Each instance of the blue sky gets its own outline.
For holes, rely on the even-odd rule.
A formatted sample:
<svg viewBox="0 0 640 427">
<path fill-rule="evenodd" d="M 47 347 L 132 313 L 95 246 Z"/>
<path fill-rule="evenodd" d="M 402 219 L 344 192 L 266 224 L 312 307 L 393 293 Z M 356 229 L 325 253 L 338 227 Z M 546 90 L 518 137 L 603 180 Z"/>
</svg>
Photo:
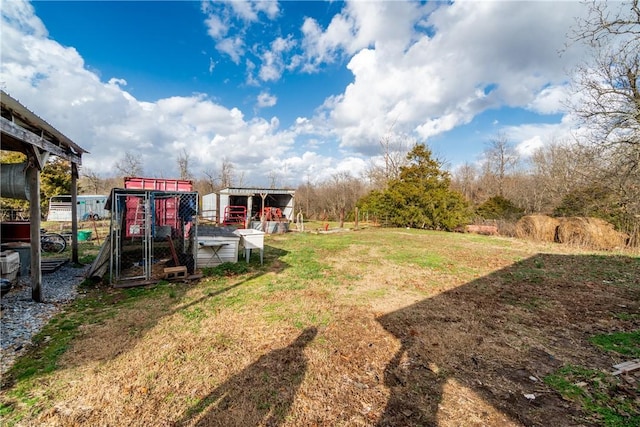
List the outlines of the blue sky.
<svg viewBox="0 0 640 427">
<path fill-rule="evenodd" d="M 570 72 L 585 56 L 579 45 L 562 51 L 573 19 L 586 11 L 579 2 L 471 1 L 443 2 L 377 1 L 326 2 L 316 1 L 105 1 L 37 1 L 5 0 L 2 7 L 1 87 L 91 153 L 83 157 L 83 168 L 106 176 L 114 175 L 114 164 L 128 151 L 142 159 L 145 176 L 176 177 L 178 154 L 187 153 L 194 177 L 217 171 L 224 160 L 233 163 L 239 185 L 265 185 L 276 176 L 278 186 L 294 186 L 303 181 L 319 182 L 344 171 L 359 177 L 368 167 L 381 161 L 381 138 L 393 138 L 407 146 L 415 142 L 426 143 L 452 170 L 461 164 L 479 162 L 490 138 L 504 134 L 525 157 L 538 147 L 569 136 L 573 122 L 563 103 L 569 92 Z"/>
</svg>

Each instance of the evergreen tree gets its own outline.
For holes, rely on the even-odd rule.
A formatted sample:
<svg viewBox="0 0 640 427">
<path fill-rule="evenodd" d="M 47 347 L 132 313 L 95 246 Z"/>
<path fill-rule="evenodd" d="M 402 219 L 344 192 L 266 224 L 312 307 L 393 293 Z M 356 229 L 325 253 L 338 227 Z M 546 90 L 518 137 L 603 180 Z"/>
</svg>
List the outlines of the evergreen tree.
<svg viewBox="0 0 640 427">
<path fill-rule="evenodd" d="M 517 220 L 523 215 L 524 211 L 516 206 L 509 200 L 500 196 L 495 196 L 482 203 L 476 210 L 476 214 L 485 219 L 494 219 Z"/>
<path fill-rule="evenodd" d="M 390 180 L 387 188 L 383 191 L 374 191 L 360 201 L 359 206 L 363 209 L 376 213 L 382 221 L 390 225 L 416 228 L 439 229 L 450 230 L 467 222 L 469 214 L 468 204 L 462 195 L 450 188 L 450 177 L 448 172 L 442 170 L 440 162 L 432 158 L 432 152 L 422 144 L 417 144 L 407 155 L 408 164 L 400 168 L 400 173 L 397 179 Z"/>
</svg>

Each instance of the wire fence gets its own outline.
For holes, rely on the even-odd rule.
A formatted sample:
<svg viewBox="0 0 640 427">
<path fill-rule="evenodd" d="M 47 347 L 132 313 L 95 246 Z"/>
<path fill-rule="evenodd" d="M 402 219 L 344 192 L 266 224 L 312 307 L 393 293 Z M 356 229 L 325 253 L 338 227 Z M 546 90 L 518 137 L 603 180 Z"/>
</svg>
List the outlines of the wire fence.
<svg viewBox="0 0 640 427">
<path fill-rule="evenodd" d="M 167 269 L 174 267 L 184 267 L 177 271 L 193 274 L 195 269 L 198 204 L 198 196 L 196 192 L 177 192 L 138 190 L 114 190 L 113 211 L 111 229 L 111 262 L 112 282 L 118 282 L 138 280 L 159 280 L 167 277 Z"/>
</svg>

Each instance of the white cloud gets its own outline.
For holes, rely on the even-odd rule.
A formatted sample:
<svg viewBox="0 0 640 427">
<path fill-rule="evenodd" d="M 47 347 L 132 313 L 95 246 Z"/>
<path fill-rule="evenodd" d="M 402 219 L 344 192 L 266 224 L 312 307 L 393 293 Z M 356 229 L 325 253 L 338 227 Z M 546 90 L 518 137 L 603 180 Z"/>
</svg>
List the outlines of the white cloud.
<svg viewBox="0 0 640 427">
<path fill-rule="evenodd" d="M 543 90 L 536 94 L 535 99 L 528 104 L 528 109 L 543 114 L 549 114 L 560 113 L 566 111 L 566 103 L 570 95 L 570 91 L 568 85 L 555 85 L 543 89 Z"/>
<path fill-rule="evenodd" d="M 333 57 L 337 48 L 355 52 L 347 66 L 355 80 L 339 95 L 327 99 L 323 110 L 332 120 L 344 148 L 353 148 L 367 154 L 375 150 L 379 139 L 390 126 L 400 132 L 415 132 L 425 140 L 469 122 L 482 111 L 503 106 L 527 108 L 543 114 L 561 112 L 561 100 L 566 90 L 567 70 L 582 52 L 567 51 L 562 57 L 557 53 L 564 47 L 565 35 L 582 5 L 572 2 L 563 2 L 552 5 L 540 2 L 456 2 L 450 5 L 440 3 L 435 11 L 420 8 L 415 4 L 401 6 L 391 2 L 349 2 L 349 7 L 323 31 L 314 22 L 306 23 L 310 58 L 320 61 Z M 414 31 L 418 24 L 431 28 L 429 35 Z M 395 13 L 392 29 L 386 24 L 390 13 Z M 351 24 L 349 31 L 341 29 L 337 22 Z M 350 39 L 345 36 L 349 32 L 354 35 Z"/>
<path fill-rule="evenodd" d="M 231 58 L 234 63 L 239 64 L 241 58 L 244 54 L 244 44 L 243 40 L 239 37 L 231 37 L 227 38 L 224 38 L 216 43 L 216 47 L 219 51 L 227 54 Z"/>
<path fill-rule="evenodd" d="M 576 129 L 576 122 L 571 115 L 565 115 L 560 123 L 551 124 L 545 123 L 532 123 L 513 126 L 508 126 L 503 128 L 504 134 L 508 136 L 509 140 L 514 142 L 517 152 L 522 156 L 527 157 L 533 154 L 535 150 L 553 142 L 564 141 L 573 141 L 575 137 L 573 129 Z"/>
<path fill-rule="evenodd" d="M 284 55 L 295 46 L 295 42 L 290 35 L 288 38 L 277 37 L 270 45 L 270 50 L 263 52 L 261 56 L 262 62 L 259 73 L 260 80 L 265 81 L 276 81 L 280 78 L 285 67 L 284 59 Z"/>
<path fill-rule="evenodd" d="M 238 0 L 218 2 L 220 1 L 203 1 L 201 9 L 206 16 L 204 22 L 207 29 L 207 34 L 214 40 L 216 49 L 220 52 L 229 56 L 235 64 L 239 64 L 246 53 L 244 37 L 252 25 L 261 25 L 261 16 L 265 16 L 267 20 L 274 20 L 279 14 L 280 10 L 278 2 L 274 0 Z"/>
<path fill-rule="evenodd" d="M 225 36 L 229 29 L 229 24 L 223 21 L 219 16 L 215 15 L 210 15 L 205 19 L 205 24 L 209 30 L 207 32 L 209 36 L 215 39 L 219 39 Z"/>
<path fill-rule="evenodd" d="M 259 108 L 270 107 L 276 105 L 277 101 L 277 97 L 268 93 L 269 92 L 261 92 L 258 96 L 257 101 L 257 105 Z"/>
<path fill-rule="evenodd" d="M 372 2 L 350 1 L 346 5 L 342 12 L 333 17 L 327 28 L 323 30 L 314 18 L 307 18 L 302 25 L 304 56 L 305 62 L 302 69 L 309 72 L 316 71 L 322 64 L 334 62 L 342 55 L 352 55 L 365 48 L 373 48 L 385 50 L 392 54 L 404 51 L 415 35 L 412 29 L 422 15 L 432 10 L 432 6 L 421 5 L 415 2 L 404 2 L 378 1 Z"/>
<path fill-rule="evenodd" d="M 253 2 L 245 0 L 236 0 L 229 2 L 229 4 L 237 16 L 238 16 L 242 19 L 250 22 L 254 22 L 258 20 L 258 16 L 253 6 Z"/>
<path fill-rule="evenodd" d="M 203 94 L 170 97 L 151 102 L 141 102 L 125 90 L 126 80 L 118 76 L 109 77 L 105 83 L 94 73 L 86 69 L 82 58 L 75 49 L 62 46 L 47 37 L 47 32 L 30 5 L 24 3 L 22 7 L 3 8 L 0 70 L 8 93 L 46 120 L 89 152 L 83 158 L 83 166 L 105 175 L 111 174 L 115 165 L 126 151 L 134 152 L 143 161 L 145 172 L 153 176 L 177 176 L 176 155 L 184 148 L 191 157 L 193 170 L 196 174 L 219 165 L 222 157 L 234 163 L 238 174 L 245 173 L 248 180 L 258 185 L 266 183 L 266 163 L 290 162 L 293 177 L 304 175 L 306 169 L 314 167 L 315 155 L 305 155 L 298 161 L 288 160 L 296 137 L 307 132 L 314 132 L 313 123 L 307 119 L 303 127 L 297 125 L 290 129 L 281 129 L 278 117 L 267 120 L 257 117 L 248 120 L 240 109 L 226 107 L 216 103 Z M 275 105 L 276 97 L 265 91 L 259 100 L 264 106 Z M 329 165 L 336 161 L 331 158 L 323 158 L 322 162 Z M 15 10 L 18 16 L 10 15 Z"/>
<path fill-rule="evenodd" d="M 259 0 L 254 2 L 255 11 L 264 13 L 268 18 L 272 20 L 278 17 L 280 11 L 280 7 L 278 1 L 274 0 Z"/>
</svg>

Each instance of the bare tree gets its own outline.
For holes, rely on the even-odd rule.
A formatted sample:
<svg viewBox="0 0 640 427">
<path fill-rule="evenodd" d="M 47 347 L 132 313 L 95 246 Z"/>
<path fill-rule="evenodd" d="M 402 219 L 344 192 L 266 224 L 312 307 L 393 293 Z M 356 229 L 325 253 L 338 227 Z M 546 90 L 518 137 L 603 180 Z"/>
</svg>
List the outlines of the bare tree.
<svg viewBox="0 0 640 427">
<path fill-rule="evenodd" d="M 406 156 L 410 148 L 416 142 L 405 136 L 399 135 L 389 132 L 386 136 L 382 137 L 379 142 L 382 152 L 384 164 L 371 163 L 366 172 L 367 177 L 374 188 L 386 188 L 389 181 L 398 177 L 400 172 L 401 167 L 406 165 Z"/>
<path fill-rule="evenodd" d="M 537 182 L 538 187 L 545 193 L 549 205 L 556 205 L 565 196 L 578 188 L 590 185 L 600 162 L 596 152 L 588 147 L 566 141 L 552 141 L 551 143 L 536 150 L 533 154 L 531 160 L 532 167 L 531 172 Z"/>
<path fill-rule="evenodd" d="M 122 158 L 116 163 L 115 167 L 118 172 L 125 177 L 130 177 L 141 176 L 143 173 L 143 166 L 140 157 L 135 156 L 131 151 L 125 151 Z"/>
<path fill-rule="evenodd" d="M 620 205 L 630 218 L 636 218 L 640 213 L 640 11 L 639 0 L 623 2 L 606 2 L 594 1 L 589 4 L 589 13 L 586 19 L 580 20 L 574 28 L 573 41 L 586 43 L 592 50 L 592 56 L 578 68 L 575 80 L 576 99 L 571 106 L 573 110 L 582 121 L 582 128 L 589 130 L 584 140 L 598 150 L 599 166 L 597 180 L 618 195 Z"/>
<path fill-rule="evenodd" d="M 189 168 L 190 156 L 186 150 L 187 149 L 183 149 L 179 155 L 177 161 L 180 175 L 180 179 L 186 180 L 192 178 Z"/>
<path fill-rule="evenodd" d="M 325 181 L 318 184 L 312 184 L 308 177 L 306 183 L 299 186 L 296 191 L 296 206 L 304 211 L 305 217 L 318 219 L 326 216 L 327 219 L 338 220 L 343 215 L 348 216 L 354 212 L 357 201 L 366 194 L 368 188 L 364 180 L 354 177 L 347 172 L 338 172 Z"/>
<path fill-rule="evenodd" d="M 208 168 L 203 171 L 204 178 L 202 179 L 204 182 L 204 186 L 208 193 L 217 191 L 221 188 L 218 183 L 218 171 L 212 168 Z"/>
<path fill-rule="evenodd" d="M 514 148 L 505 135 L 499 134 L 488 141 L 487 148 L 484 152 L 485 158 L 485 173 L 495 179 L 497 190 L 497 195 L 504 196 L 505 178 L 508 172 L 514 168 L 518 164 L 519 157 Z"/>
<path fill-rule="evenodd" d="M 479 173 L 476 167 L 469 163 L 465 163 L 454 171 L 452 179 L 452 187 L 461 193 L 469 200 L 475 204 L 479 204 L 478 195 L 478 177 Z"/>
<path fill-rule="evenodd" d="M 219 168 L 209 168 L 203 171 L 204 179 L 207 187 L 213 192 L 233 186 L 235 181 L 235 166 L 227 158 L 223 158 Z M 240 181 L 243 181 L 243 175 L 241 175 Z"/>
<path fill-rule="evenodd" d="M 231 161 L 224 157 L 220 168 L 219 183 L 220 181 L 221 188 L 227 188 L 233 186 L 234 177 L 234 173 L 235 167 Z"/>
<path fill-rule="evenodd" d="M 94 194 L 100 194 L 101 191 L 104 185 L 104 179 L 96 172 L 88 168 L 81 168 L 81 174 L 80 181 L 82 186 L 86 188 Z"/>
</svg>

